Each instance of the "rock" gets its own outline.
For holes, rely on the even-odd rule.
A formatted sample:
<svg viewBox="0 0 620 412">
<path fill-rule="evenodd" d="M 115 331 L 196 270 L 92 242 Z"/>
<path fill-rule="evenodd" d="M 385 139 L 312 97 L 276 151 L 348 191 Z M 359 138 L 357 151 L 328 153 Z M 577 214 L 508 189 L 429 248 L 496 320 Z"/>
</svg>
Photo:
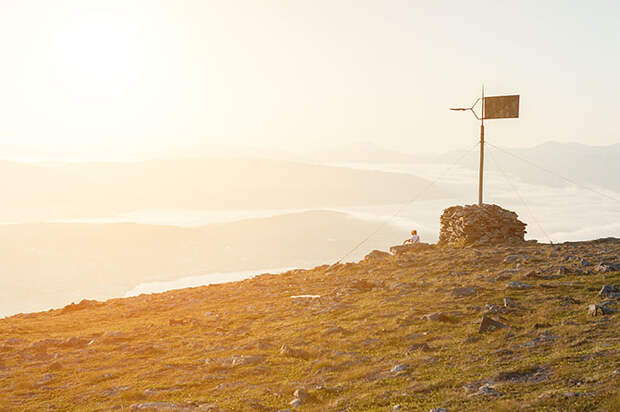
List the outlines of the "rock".
<svg viewBox="0 0 620 412">
<path fill-rule="evenodd" d="M 510 255 L 505 258 L 503 262 L 506 264 L 517 262 L 524 262 L 528 260 L 528 258 L 526 255 L 518 254 L 513 254 L 515 255 Z"/>
<path fill-rule="evenodd" d="M 200 405 L 196 404 L 177 404 L 169 402 L 158 402 L 146 402 L 142 403 L 134 404 L 130 406 L 130 410 L 142 410 L 162 412 L 173 412 L 206 411 L 213 411 L 218 410 L 217 406 L 213 404 L 204 404 Z"/>
<path fill-rule="evenodd" d="M 518 308 L 519 306 L 512 298 L 508 297 L 504 297 L 503 302 L 504 300 L 504 307 L 507 308 L 511 309 L 514 308 Z"/>
<path fill-rule="evenodd" d="M 398 364 L 391 368 L 390 372 L 395 373 L 407 370 L 408 368 L 407 366 L 402 364 Z"/>
<path fill-rule="evenodd" d="M 615 308 L 613 306 L 613 302 L 604 302 L 600 304 L 592 304 L 588 306 L 588 314 L 591 316 L 603 315 L 612 314 L 616 312 Z"/>
<path fill-rule="evenodd" d="M 521 282 L 516 281 L 515 281 L 508 282 L 507 287 L 507 288 L 512 289 L 525 289 L 532 288 L 535 286 Z"/>
<path fill-rule="evenodd" d="M 301 399 L 297 398 L 295 398 L 288 404 L 293 407 L 293 408 L 301 406 L 303 403 Z"/>
<path fill-rule="evenodd" d="M 518 243 L 524 242 L 525 224 L 519 220 L 517 214 L 492 204 L 456 206 L 445 209 L 440 219 L 440 227 L 439 245 L 460 246 L 489 244 Z"/>
<path fill-rule="evenodd" d="M 73 312 L 76 311 L 86 309 L 103 305 L 103 303 L 93 300 L 83 299 L 83 300 L 78 303 L 79 304 L 72 303 L 63 307 L 62 312 L 63 313 Z"/>
<path fill-rule="evenodd" d="M 483 395 L 490 396 L 502 396 L 503 394 L 496 391 L 494 387 L 488 384 L 484 384 L 479 388 L 478 392 L 475 393 L 469 396 L 479 396 Z"/>
<path fill-rule="evenodd" d="M 391 259 L 392 255 L 389 253 L 382 251 L 378 250 L 374 250 L 365 256 L 364 260 L 371 263 L 375 263 L 380 262 L 387 259 Z"/>
<path fill-rule="evenodd" d="M 231 359 L 231 364 L 234 368 L 236 366 L 251 365 L 261 363 L 264 359 L 264 357 L 262 356 L 240 355 L 236 356 L 232 356 Z"/>
<path fill-rule="evenodd" d="M 493 304 L 486 304 L 483 310 L 484 315 L 485 314 L 489 314 L 489 313 L 493 314 L 498 313 L 503 313 L 507 311 L 505 307 L 503 307 Z"/>
<path fill-rule="evenodd" d="M 482 318 L 479 329 L 479 333 L 482 333 L 488 331 L 493 331 L 498 329 L 507 328 L 508 326 L 503 324 L 503 323 L 496 321 L 485 315 Z"/>
<path fill-rule="evenodd" d="M 585 259 L 581 258 L 583 259 L 580 259 L 579 264 L 584 267 L 594 266 L 592 265 L 594 264 L 590 262 Z"/>
<path fill-rule="evenodd" d="M 604 285 L 599 292 L 599 296 L 603 298 L 620 298 L 620 292 L 619 288 L 615 285 Z"/>
<path fill-rule="evenodd" d="M 449 411 L 445 408 L 434 408 L 429 411 L 430 412 L 447 412 Z"/>
<path fill-rule="evenodd" d="M 594 270 L 598 273 L 606 273 L 616 271 L 620 271 L 620 264 L 618 264 L 610 262 L 603 262 L 599 263 Z"/>
<path fill-rule="evenodd" d="M 296 389 L 293 394 L 295 397 L 296 398 L 300 399 L 303 401 L 309 398 L 309 394 L 307 392 L 302 389 Z"/>
<path fill-rule="evenodd" d="M 365 280 L 355 280 L 348 285 L 349 288 L 354 289 L 360 291 L 367 291 L 371 290 L 377 286 L 373 283 Z"/>
<path fill-rule="evenodd" d="M 465 297 L 473 295 L 476 293 L 476 288 L 472 287 L 460 287 L 452 289 L 451 294 L 455 297 L 459 298 L 461 297 Z"/>
<path fill-rule="evenodd" d="M 309 357 L 308 353 L 300 349 L 292 348 L 286 344 L 283 344 L 280 350 L 281 355 L 295 358 L 308 359 Z"/>
</svg>

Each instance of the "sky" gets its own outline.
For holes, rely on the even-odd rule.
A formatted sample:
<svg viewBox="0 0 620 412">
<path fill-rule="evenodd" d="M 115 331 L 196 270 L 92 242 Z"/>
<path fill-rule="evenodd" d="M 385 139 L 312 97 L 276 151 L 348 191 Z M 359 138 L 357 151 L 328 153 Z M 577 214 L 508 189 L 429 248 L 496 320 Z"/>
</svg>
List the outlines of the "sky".
<svg viewBox="0 0 620 412">
<path fill-rule="evenodd" d="M 470 105 L 479 96 L 484 83 L 487 95 L 521 94 L 520 119 L 487 121 L 487 140 L 508 147 L 532 146 L 550 140 L 606 146 L 620 141 L 616 119 L 620 54 L 619 3 L 611 1 L 578 2 L 574 1 L 326 1 L 139 1 L 62 1 L 0 0 L 0 146 L 28 146 L 42 151 L 101 150 L 159 153 L 197 146 L 238 145 L 300 151 L 364 141 L 407 152 L 436 152 L 469 147 L 478 139 L 479 124 L 469 113 L 449 112 L 448 107 Z"/>
</svg>

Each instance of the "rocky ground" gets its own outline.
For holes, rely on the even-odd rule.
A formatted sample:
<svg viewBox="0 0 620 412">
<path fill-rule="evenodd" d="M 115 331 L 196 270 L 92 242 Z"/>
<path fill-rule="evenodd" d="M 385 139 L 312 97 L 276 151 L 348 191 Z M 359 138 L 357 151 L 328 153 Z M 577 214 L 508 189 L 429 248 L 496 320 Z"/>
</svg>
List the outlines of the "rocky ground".
<svg viewBox="0 0 620 412">
<path fill-rule="evenodd" d="M 393 254 L 375 251 L 358 263 L 293 271 L 280 275 L 265 274 L 245 281 L 102 302 L 87 301 L 48 312 L 18 315 L 0 320 L 0 410 L 144 410 L 263 411 L 294 410 L 376 411 L 591 410 L 620 410 L 620 325 L 617 304 L 620 297 L 620 238 L 603 240 L 552 245 L 534 244 L 506 247 L 452 248 L 425 245 L 393 248 Z"/>
</svg>

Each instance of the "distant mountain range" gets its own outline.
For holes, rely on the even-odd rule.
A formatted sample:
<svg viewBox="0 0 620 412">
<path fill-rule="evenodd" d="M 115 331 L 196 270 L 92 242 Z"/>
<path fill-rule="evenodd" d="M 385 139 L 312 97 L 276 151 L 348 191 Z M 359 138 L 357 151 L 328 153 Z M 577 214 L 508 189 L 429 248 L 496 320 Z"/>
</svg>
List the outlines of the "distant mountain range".
<svg viewBox="0 0 620 412">
<path fill-rule="evenodd" d="M 171 159 L 121 163 L 90 162 L 86 163 L 34 164 L 0 161 L 0 184 L 3 204 L 0 210 L 0 222 L 38 221 L 56 219 L 109 216 L 137 210 L 154 209 L 300 209 L 398 203 L 410 200 L 411 194 L 428 186 L 428 180 L 409 175 L 287 161 L 253 158 L 196 158 L 192 159 Z M 439 197 L 446 194 L 433 186 L 426 194 L 427 198 Z"/>
<path fill-rule="evenodd" d="M 550 141 L 533 147 L 525 148 L 504 148 L 496 149 L 490 145 L 486 146 L 486 155 L 485 170 L 502 170 L 516 176 L 526 182 L 556 186 L 569 184 L 562 176 L 580 184 L 598 186 L 620 192 L 620 144 L 605 146 L 593 146 L 576 143 L 563 143 Z M 315 161 L 326 163 L 452 163 L 462 158 L 458 165 L 477 170 L 479 166 L 479 159 L 477 152 L 465 157 L 466 151 L 456 150 L 437 155 L 413 154 L 384 149 L 371 143 L 359 143 L 313 153 L 309 157 Z"/>
<path fill-rule="evenodd" d="M 556 186 L 571 184 L 566 179 L 573 181 L 581 185 L 596 186 L 620 192 L 620 144 L 605 146 L 592 146 L 576 143 L 547 142 L 530 148 L 501 148 L 497 149 L 491 146 L 487 146 L 485 168 L 489 170 L 501 170 L 517 177 L 526 182 Z M 442 162 L 451 162 L 460 157 L 463 151 L 453 151 L 437 157 Z M 469 156 L 461 162 L 462 166 L 478 170 L 478 156 Z"/>
</svg>

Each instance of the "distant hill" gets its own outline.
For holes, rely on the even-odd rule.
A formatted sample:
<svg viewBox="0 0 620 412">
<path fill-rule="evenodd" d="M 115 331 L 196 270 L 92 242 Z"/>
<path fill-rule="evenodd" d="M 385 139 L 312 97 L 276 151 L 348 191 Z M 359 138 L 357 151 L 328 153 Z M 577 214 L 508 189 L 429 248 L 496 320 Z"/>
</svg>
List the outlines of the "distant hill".
<svg viewBox="0 0 620 412">
<path fill-rule="evenodd" d="M 140 283 L 173 280 L 183 277 L 212 272 L 230 272 L 282 267 L 305 267 L 336 260 L 377 227 L 377 222 L 356 219 L 344 213 L 325 211 L 311 211 L 264 218 L 250 219 L 191 228 L 132 224 L 30 224 L 0 225 L 0 290 L 6 291 L 0 301 L 0 314 L 44 309 L 87 297 L 100 299 L 123 295 Z M 387 226 L 349 258 L 358 260 L 366 252 L 374 248 L 384 248 L 407 237 L 407 231 Z"/>
<path fill-rule="evenodd" d="M 419 161 L 427 158 L 427 156 L 402 152 L 386 149 L 370 142 L 360 142 L 326 149 L 312 153 L 306 156 L 307 159 L 322 163 L 409 163 Z"/>
<path fill-rule="evenodd" d="M 289 161 L 248 158 L 227 159 L 217 158 L 169 159 L 129 163 L 69 163 L 41 165 L 0 161 L 0 182 L 3 206 L 0 210 L 0 222 L 25 221 L 104 216 L 144 209 L 170 208 L 175 209 L 275 209 L 339 207 L 394 203 L 408 201 L 412 194 L 427 186 L 429 181 L 411 175 L 317 165 Z M 444 194 L 434 187 L 427 194 L 428 198 L 439 197 Z"/>
<path fill-rule="evenodd" d="M 497 171 L 499 166 L 506 172 L 519 177 L 522 181 L 555 186 L 562 186 L 568 183 L 557 175 L 563 176 L 580 184 L 597 186 L 620 192 L 620 144 L 605 146 L 592 146 L 576 143 L 547 142 L 540 145 L 528 148 L 517 148 L 501 149 L 514 155 L 514 156 L 487 145 L 487 153 L 490 153 L 485 162 L 485 169 Z M 463 151 L 454 151 L 441 155 L 438 159 L 444 162 L 451 162 L 460 157 Z M 478 157 L 469 155 L 461 164 L 472 169 L 478 169 Z M 532 165 L 532 163 L 553 172 L 553 174 Z M 521 160 L 513 156 L 527 159 L 530 163 Z"/>
</svg>

